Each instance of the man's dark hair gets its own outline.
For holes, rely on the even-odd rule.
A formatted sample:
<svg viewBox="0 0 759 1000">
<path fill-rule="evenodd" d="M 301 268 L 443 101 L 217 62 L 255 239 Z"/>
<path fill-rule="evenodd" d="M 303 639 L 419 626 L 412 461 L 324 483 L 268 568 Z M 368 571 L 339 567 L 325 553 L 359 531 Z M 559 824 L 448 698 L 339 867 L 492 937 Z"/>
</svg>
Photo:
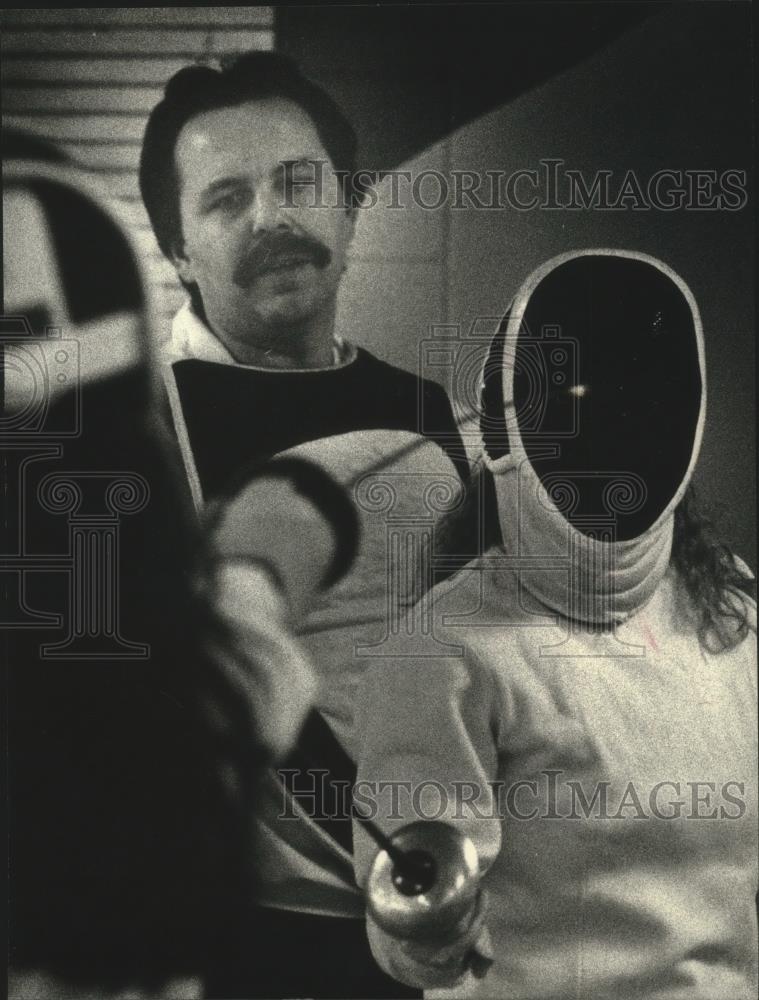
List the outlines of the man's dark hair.
<svg viewBox="0 0 759 1000">
<path fill-rule="evenodd" d="M 348 192 L 355 170 L 357 140 L 354 129 L 331 97 L 322 89 L 304 76 L 290 57 L 270 52 L 252 52 L 221 62 L 220 70 L 200 64 L 183 68 L 168 81 L 162 101 L 151 112 L 144 136 L 139 171 L 140 190 L 160 248 L 170 259 L 181 241 L 181 222 L 179 208 L 179 187 L 174 155 L 177 140 L 184 125 L 194 117 L 207 111 L 236 106 L 248 101 L 270 98 L 286 98 L 299 105 L 311 118 L 336 171 L 342 175 L 347 208 L 352 202 Z"/>
</svg>

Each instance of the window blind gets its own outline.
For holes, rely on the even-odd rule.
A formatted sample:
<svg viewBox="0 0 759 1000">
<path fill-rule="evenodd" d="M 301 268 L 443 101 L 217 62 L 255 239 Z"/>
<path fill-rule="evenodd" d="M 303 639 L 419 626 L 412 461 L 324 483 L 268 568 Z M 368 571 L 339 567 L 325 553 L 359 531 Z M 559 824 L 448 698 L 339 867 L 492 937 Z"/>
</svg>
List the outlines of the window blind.
<svg viewBox="0 0 759 1000">
<path fill-rule="evenodd" d="M 137 173 L 141 143 L 148 114 L 161 97 L 164 85 L 171 75 L 185 65 L 212 61 L 223 55 L 274 48 L 274 15 L 272 7 L 158 7 L 154 8 L 8 9 L 0 12 L 0 81 L 3 124 L 36 134 L 56 144 L 78 164 L 94 171 L 124 210 L 155 279 L 160 329 L 165 337 L 170 319 L 184 295 L 170 264 L 160 254 L 139 196 Z"/>
</svg>

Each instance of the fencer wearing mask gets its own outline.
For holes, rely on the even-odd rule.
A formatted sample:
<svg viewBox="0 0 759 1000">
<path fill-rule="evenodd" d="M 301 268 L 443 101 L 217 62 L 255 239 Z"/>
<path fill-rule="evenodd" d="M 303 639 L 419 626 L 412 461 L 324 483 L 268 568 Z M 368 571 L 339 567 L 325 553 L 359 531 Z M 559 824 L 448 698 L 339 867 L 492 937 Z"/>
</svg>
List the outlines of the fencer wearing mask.
<svg viewBox="0 0 759 1000">
<path fill-rule="evenodd" d="M 153 321 L 146 274 L 123 221 L 91 178 L 34 142 L 17 136 L 15 157 L 4 162 L 5 319 L 3 329 L 14 404 L 3 416 L 8 536 L 12 573 L 5 572 L 6 614 L 17 627 L 8 629 L 9 931 L 10 995 L 16 999 L 192 997 L 207 995 L 219 968 L 234 960 L 235 933 L 260 884 L 255 823 L 265 770 L 289 752 L 310 706 L 316 684 L 307 655 L 291 631 L 321 591 L 338 580 L 352 561 L 356 539 L 353 507 L 324 473 L 302 462 L 253 471 L 243 485 L 247 512 L 263 511 L 247 530 L 244 551 L 234 547 L 235 496 L 227 497 L 228 530 L 215 549 L 208 540 L 218 525 L 197 522 L 171 437 L 164 430 L 159 377 L 152 355 Z M 35 253 L 44 266 L 26 282 L 20 262 Z M 291 544 L 299 537 L 300 565 Z"/>
<path fill-rule="evenodd" d="M 493 477 L 502 542 L 433 591 L 435 635 L 450 644 L 449 655 L 425 659 L 418 637 L 410 637 L 405 656 L 375 664 L 365 676 L 357 708 L 358 780 L 365 800 L 373 793 L 377 822 L 387 834 L 417 819 L 448 822 L 474 843 L 481 876 L 479 906 L 445 945 L 398 934 L 368 917 L 369 936 L 378 962 L 399 979 L 425 988 L 430 996 L 475 996 L 529 1000 L 755 997 L 757 989 L 757 716 L 755 603 L 744 591 L 751 575 L 693 514 L 689 489 L 702 440 L 706 398 L 703 334 L 697 304 L 685 283 L 663 262 L 634 252 L 592 250 L 566 254 L 543 265 L 522 286 L 493 345 L 485 372 L 481 427 L 486 460 Z M 355 830 L 357 883 L 365 885 L 379 849 L 358 825 Z M 400 795 L 393 812 L 383 781 L 406 782 L 420 794 Z M 486 975 L 476 953 L 493 958 Z"/>
</svg>

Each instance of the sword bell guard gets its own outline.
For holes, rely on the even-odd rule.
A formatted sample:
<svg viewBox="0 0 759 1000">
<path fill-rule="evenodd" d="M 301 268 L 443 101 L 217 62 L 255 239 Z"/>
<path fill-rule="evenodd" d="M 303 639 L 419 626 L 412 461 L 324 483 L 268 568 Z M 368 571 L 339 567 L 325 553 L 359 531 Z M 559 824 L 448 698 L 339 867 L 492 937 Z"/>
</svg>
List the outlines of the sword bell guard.
<svg viewBox="0 0 759 1000">
<path fill-rule="evenodd" d="M 449 824 L 436 821 L 418 821 L 398 829 L 390 838 L 394 846 L 409 859 L 409 869 L 403 871 L 384 849 L 376 857 L 371 869 L 367 886 L 368 911 L 379 927 L 393 937 L 439 942 L 441 946 L 456 939 L 469 925 L 479 890 L 479 868 L 476 848 L 471 840 Z"/>
</svg>

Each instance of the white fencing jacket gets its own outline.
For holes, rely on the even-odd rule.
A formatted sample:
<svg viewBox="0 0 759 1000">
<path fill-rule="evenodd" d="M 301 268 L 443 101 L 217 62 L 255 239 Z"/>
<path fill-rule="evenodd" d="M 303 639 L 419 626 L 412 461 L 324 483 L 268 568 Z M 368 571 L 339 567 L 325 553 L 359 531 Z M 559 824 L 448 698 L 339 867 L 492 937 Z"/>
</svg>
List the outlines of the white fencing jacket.
<svg viewBox="0 0 759 1000">
<path fill-rule="evenodd" d="M 749 618 L 749 635 L 725 652 L 709 652 L 697 638 L 695 611 L 670 560 L 674 510 L 693 471 L 703 424 L 703 405 L 688 473 L 672 502 L 649 531 L 628 542 L 592 542 L 578 534 L 550 501 L 526 458 L 516 421 L 508 408 L 513 386 L 504 386 L 511 453 L 492 465 L 505 541 L 434 590 L 433 633 L 449 650 L 430 658 L 428 637 L 412 633 L 402 655 L 375 665 L 364 677 L 356 712 L 358 789 L 375 803 L 377 823 L 388 832 L 420 818 L 450 821 L 474 840 L 489 900 L 487 920 L 495 961 L 487 976 L 429 992 L 430 996 L 509 998 L 513 1000 L 747 1000 L 757 995 L 757 673 L 755 604 L 735 594 Z M 397 940 L 375 934 L 375 957 L 396 975 L 405 964 Z M 356 825 L 356 876 L 363 886 L 378 848 Z M 523 554 L 548 558 L 555 569 L 527 568 Z M 405 963 L 410 982 L 416 970 Z"/>
</svg>

